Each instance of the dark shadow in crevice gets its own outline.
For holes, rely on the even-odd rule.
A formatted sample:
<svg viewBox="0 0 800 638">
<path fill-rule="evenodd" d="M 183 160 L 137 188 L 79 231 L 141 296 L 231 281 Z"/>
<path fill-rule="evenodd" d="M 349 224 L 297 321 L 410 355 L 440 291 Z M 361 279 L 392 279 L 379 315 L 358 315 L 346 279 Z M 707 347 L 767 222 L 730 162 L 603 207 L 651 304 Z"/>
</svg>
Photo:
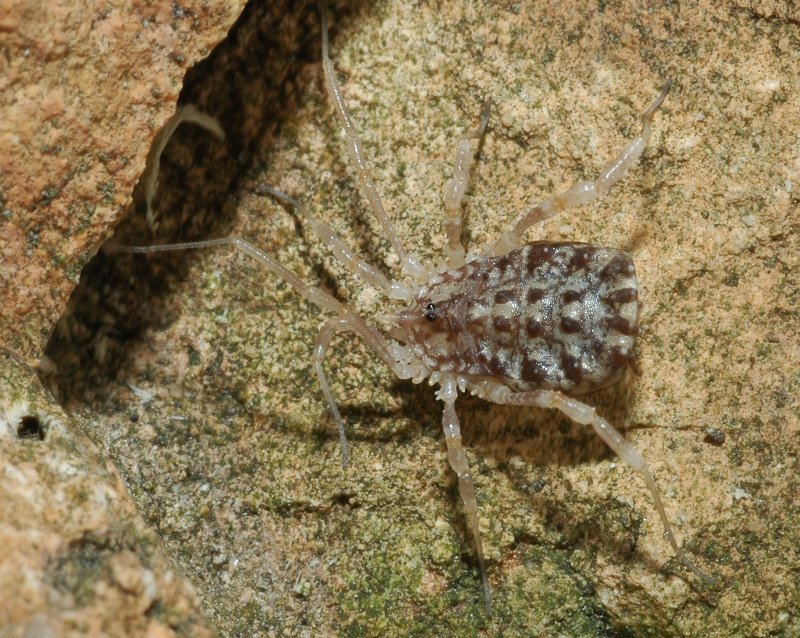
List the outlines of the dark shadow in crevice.
<svg viewBox="0 0 800 638">
<path fill-rule="evenodd" d="M 320 25 L 316 2 L 256 2 L 249 3 L 229 34 L 207 58 L 188 71 L 178 104 L 193 104 L 219 122 L 227 137 L 222 142 L 200 127 L 187 123 L 180 125 L 162 154 L 154 205 L 158 226 L 148 228 L 143 202 L 133 205 L 113 236 L 86 267 L 45 352 L 55 365 L 53 373 L 42 373 L 42 381 L 55 392 L 69 411 L 90 403 L 105 400 L 112 380 L 126 367 L 138 339 L 148 328 L 168 326 L 175 316 L 170 291 L 185 278 L 188 267 L 199 257 L 196 251 L 141 255 L 118 251 L 119 246 L 150 245 L 228 236 L 236 213 L 238 195 L 253 188 L 253 178 L 280 128 L 290 121 L 300 101 L 320 75 Z"/>
</svg>

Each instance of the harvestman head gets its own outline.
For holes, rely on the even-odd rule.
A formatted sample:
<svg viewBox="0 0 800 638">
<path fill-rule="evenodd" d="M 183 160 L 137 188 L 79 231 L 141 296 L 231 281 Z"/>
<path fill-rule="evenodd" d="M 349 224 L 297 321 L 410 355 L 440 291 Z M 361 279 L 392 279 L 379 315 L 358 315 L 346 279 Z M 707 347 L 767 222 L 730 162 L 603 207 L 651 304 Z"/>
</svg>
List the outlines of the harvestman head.
<svg viewBox="0 0 800 638">
<path fill-rule="evenodd" d="M 468 256 L 461 242 L 461 205 L 468 183 L 473 141 L 483 136 L 489 117 L 489 102 L 485 106 L 478 129 L 461 137 L 456 146 L 453 176 L 445 188 L 445 230 L 448 241 L 445 264 L 436 267 L 406 251 L 381 202 L 329 55 L 327 9 L 322 3 L 322 59 L 326 85 L 345 135 L 360 189 L 398 257 L 402 274 L 409 283 L 387 278 L 380 270 L 357 257 L 329 226 L 312 215 L 300 202 L 273 188 L 262 186 L 258 190 L 293 206 L 331 252 L 363 280 L 404 305 L 381 319 L 391 324 L 388 337 L 346 305 L 318 287 L 308 286 L 271 256 L 242 239 L 234 237 L 130 249 L 142 253 L 231 245 L 253 258 L 293 287 L 301 296 L 331 314 L 317 335 L 312 357 L 317 376 L 339 432 L 343 466 L 349 461 L 345 430 L 322 365 L 334 334 L 351 330 L 363 339 L 399 378 L 439 385 L 436 397 L 443 402 L 443 427 L 449 462 L 456 473 L 469 529 L 473 536 L 483 584 L 487 613 L 491 616 L 491 596 L 482 547 L 474 484 L 462 443 L 455 402 L 459 392 L 468 392 L 495 403 L 558 409 L 574 422 L 590 426 L 646 483 L 672 549 L 688 569 L 707 582 L 714 582 L 694 565 L 677 544 L 651 471 L 634 447 L 590 406 L 576 399 L 576 395 L 615 383 L 631 356 L 637 331 L 638 287 L 631 256 L 621 251 L 581 243 L 540 241 L 524 244 L 522 238 L 527 229 L 569 207 L 589 202 L 603 195 L 639 159 L 650 138 L 652 118 L 671 88 L 668 80 L 656 100 L 642 115 L 642 132 L 605 166 L 596 180 L 580 182 L 524 212 L 509 230 L 482 254 Z"/>
</svg>

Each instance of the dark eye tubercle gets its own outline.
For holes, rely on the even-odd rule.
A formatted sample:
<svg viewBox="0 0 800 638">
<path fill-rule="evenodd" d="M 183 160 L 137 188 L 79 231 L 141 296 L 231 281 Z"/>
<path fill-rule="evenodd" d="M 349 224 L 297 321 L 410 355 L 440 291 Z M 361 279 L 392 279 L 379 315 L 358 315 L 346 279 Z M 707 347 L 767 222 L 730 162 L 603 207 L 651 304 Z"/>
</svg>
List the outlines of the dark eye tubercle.
<svg viewBox="0 0 800 638">
<path fill-rule="evenodd" d="M 429 321 L 432 322 L 437 319 L 436 308 L 432 302 L 426 305 L 423 316 Z"/>
</svg>

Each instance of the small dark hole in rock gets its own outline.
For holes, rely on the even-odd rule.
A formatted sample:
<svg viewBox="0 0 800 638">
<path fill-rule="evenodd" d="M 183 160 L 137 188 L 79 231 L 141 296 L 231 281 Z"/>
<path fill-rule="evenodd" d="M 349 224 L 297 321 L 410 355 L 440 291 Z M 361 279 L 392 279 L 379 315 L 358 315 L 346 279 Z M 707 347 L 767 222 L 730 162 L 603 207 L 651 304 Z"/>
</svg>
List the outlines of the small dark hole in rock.
<svg viewBox="0 0 800 638">
<path fill-rule="evenodd" d="M 336 494 L 335 494 L 332 500 L 335 505 L 343 506 L 347 507 L 353 505 L 353 498 L 354 494 L 348 491 L 342 491 Z"/>
<path fill-rule="evenodd" d="M 23 416 L 17 429 L 17 436 L 22 439 L 36 439 L 43 441 L 45 437 L 45 432 L 38 418 L 34 416 Z"/>
</svg>

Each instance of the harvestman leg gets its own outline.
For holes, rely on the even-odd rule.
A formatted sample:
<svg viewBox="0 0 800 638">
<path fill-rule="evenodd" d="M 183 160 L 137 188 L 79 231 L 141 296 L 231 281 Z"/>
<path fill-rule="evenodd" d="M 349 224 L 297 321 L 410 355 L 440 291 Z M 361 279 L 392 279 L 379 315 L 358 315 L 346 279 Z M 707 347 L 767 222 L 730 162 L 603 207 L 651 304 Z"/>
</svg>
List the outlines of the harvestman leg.
<svg viewBox="0 0 800 638">
<path fill-rule="evenodd" d="M 519 218 L 512 229 L 501 236 L 490 251 L 490 255 L 502 255 L 521 246 L 523 233 L 533 225 L 551 217 L 568 207 L 587 203 L 602 196 L 639 159 L 649 140 L 651 133 L 651 123 L 655 113 L 665 98 L 671 87 L 671 81 L 667 80 L 657 100 L 641 115 L 643 126 L 642 132 L 617 155 L 604 166 L 598 178 L 594 181 L 584 181 L 578 182 L 565 191 L 529 209 Z"/>
<path fill-rule="evenodd" d="M 385 235 L 393 247 L 400 260 L 402 271 L 420 281 L 426 281 L 432 273 L 430 268 L 422 264 L 418 258 L 408 254 L 403 246 L 397 233 L 382 204 L 380 197 L 374 184 L 369 165 L 364 155 L 361 143 L 352 120 L 348 112 L 336 75 L 335 69 L 329 55 L 327 3 L 323 1 L 321 5 L 322 23 L 322 47 L 323 69 L 328 91 L 335 103 L 337 116 L 347 137 L 348 149 L 352 165 L 356 168 L 359 187 L 382 226 Z"/>
<path fill-rule="evenodd" d="M 386 340 L 374 327 L 366 323 L 360 316 L 320 289 L 303 283 L 297 276 L 264 252 L 240 238 L 231 237 L 212 240 L 133 248 L 131 252 L 144 253 L 231 245 L 260 262 L 272 272 L 287 281 L 300 295 L 324 309 L 334 312 L 339 316 L 327 322 L 318 335 L 314 351 L 314 366 L 325 396 L 338 427 L 342 450 L 342 462 L 346 465 L 348 457 L 343 421 L 334 401 L 322 366 L 322 362 L 335 332 L 349 330 L 357 333 L 386 363 L 402 379 L 420 377 L 420 371 L 411 364 L 394 357 Z M 384 209 L 376 189 L 353 122 L 348 113 L 329 53 L 327 7 L 325 1 L 321 2 L 322 23 L 322 47 L 323 67 L 327 88 L 336 105 L 336 112 L 347 138 L 350 157 L 357 170 L 357 177 L 361 191 L 381 224 L 385 235 L 399 257 L 403 271 L 419 280 L 427 280 L 432 273 L 431 268 L 406 252 L 392 223 Z M 377 268 L 354 256 L 350 247 L 341 240 L 328 225 L 313 217 L 303 205 L 284 193 L 265 186 L 259 186 L 259 191 L 277 198 L 295 207 L 313 230 L 330 249 L 335 256 L 366 282 L 385 291 L 390 298 L 408 300 L 413 294 L 408 286 L 388 279 Z"/>
<path fill-rule="evenodd" d="M 342 467 L 346 466 L 349 458 L 344 423 L 329 386 L 322 364 L 326 355 L 332 339 L 335 333 L 352 330 L 358 332 L 357 328 L 348 317 L 335 317 L 328 320 L 320 330 L 316 338 L 313 356 L 314 367 L 330 410 L 337 425 L 342 453 Z M 382 340 L 382 336 L 378 335 Z"/>
<path fill-rule="evenodd" d="M 491 594 L 486 568 L 478 517 L 478 508 L 474 484 L 467 457 L 463 447 L 459 420 L 454 406 L 456 391 L 452 388 L 448 391 L 442 390 L 444 404 L 443 415 L 443 428 L 449 463 L 458 478 L 459 490 L 469 531 L 474 539 L 484 591 L 485 603 L 488 617 L 492 617 Z M 481 122 L 476 130 L 463 136 L 457 144 L 454 161 L 453 176 L 446 184 L 444 194 L 446 219 L 445 229 L 448 240 L 446 254 L 448 270 L 457 268 L 465 264 L 466 251 L 461 241 L 462 225 L 461 205 L 468 186 L 470 169 L 473 156 L 471 140 L 481 138 L 487 126 L 491 103 L 488 99 L 481 114 Z"/>
<path fill-rule="evenodd" d="M 444 198 L 446 218 L 445 223 L 445 229 L 448 240 L 446 255 L 448 262 L 448 270 L 458 268 L 465 264 L 465 256 L 466 252 L 461 241 L 462 225 L 461 205 L 468 186 L 470 170 L 473 154 L 471 143 L 472 139 L 480 139 L 484 134 L 488 121 L 491 101 L 487 100 L 483 109 L 479 126 L 476 130 L 463 136 L 457 144 L 452 177 L 445 186 Z"/>
<path fill-rule="evenodd" d="M 478 516 L 478 509 L 474 484 L 465 452 L 461 440 L 460 426 L 454 404 L 455 399 L 444 399 L 443 428 L 450 466 L 454 470 L 458 477 L 459 490 L 467 521 L 467 526 L 475 542 L 484 591 L 485 602 L 488 616 L 492 617 L 491 597 L 481 539 Z"/>
<path fill-rule="evenodd" d="M 400 259 L 403 271 L 419 280 L 427 280 L 431 273 L 417 258 L 408 255 L 384 209 L 374 184 L 353 123 L 350 117 L 329 56 L 327 14 L 327 5 L 322 2 L 323 68 L 329 93 L 335 102 L 338 117 L 348 139 L 348 150 L 353 164 L 357 169 L 359 185 L 364 196 L 382 225 L 386 236 Z M 453 400 L 445 401 L 443 424 L 450 463 L 459 478 L 459 487 L 467 518 L 469 528 L 475 540 L 486 600 L 487 612 L 491 617 L 491 600 L 477 517 L 477 504 L 474 487 L 467 460 L 461 442 L 460 428 Z M 464 263 L 464 250 L 460 240 L 461 224 L 459 210 L 467 185 L 472 154 L 470 139 L 481 137 L 487 125 L 490 105 L 488 101 L 482 115 L 481 125 L 477 131 L 462 138 L 457 147 L 453 177 L 446 187 L 445 200 L 447 219 L 445 224 L 450 246 L 448 253 L 451 268 Z M 315 350 L 315 367 L 323 356 L 334 331 L 343 328 L 333 319 L 323 329 L 318 338 Z M 317 369 L 322 381 L 320 364 Z M 330 397 L 332 412 L 335 408 Z"/>
<path fill-rule="evenodd" d="M 384 291 L 391 299 L 406 299 L 410 297 L 410 289 L 407 285 L 389 280 L 380 270 L 354 255 L 352 249 L 326 224 L 312 215 L 304 205 L 285 193 L 264 185 L 257 186 L 259 192 L 269 195 L 294 207 L 317 235 L 328 247 L 337 259 L 349 268 L 357 276 L 367 283 Z"/>
<path fill-rule="evenodd" d="M 150 253 L 231 245 L 259 262 L 270 271 L 284 280 L 302 297 L 320 307 L 337 315 L 323 326 L 316 340 L 313 358 L 316 371 L 327 402 L 337 424 L 342 450 L 342 465 L 347 465 L 348 455 L 343 421 L 335 403 L 322 367 L 322 362 L 334 333 L 338 331 L 352 331 L 359 335 L 393 371 L 401 380 L 418 376 L 418 371 L 412 366 L 397 359 L 392 353 L 386 340 L 375 327 L 369 324 L 357 313 L 318 287 L 307 285 L 295 274 L 272 257 L 243 239 L 236 237 L 227 237 L 212 240 L 130 248 L 131 253 Z M 343 255 L 347 247 L 329 227 L 313 217 L 297 202 L 285 194 L 264 187 L 263 190 L 298 206 L 317 233 L 321 231 L 330 233 L 328 244 L 332 251 L 358 275 L 371 283 L 370 277 L 375 278 L 376 273 L 385 279 L 383 275 L 369 265 L 349 255 Z"/>
<path fill-rule="evenodd" d="M 654 504 L 664 527 L 664 533 L 673 549 L 684 565 L 700 578 L 711 584 L 715 584 L 714 580 L 699 570 L 690 560 L 678 545 L 671 528 L 655 481 L 645 461 L 634 447 L 606 420 L 597 414 L 594 408 L 560 392 L 552 390 L 536 390 L 536 391 L 512 393 L 504 397 L 503 402 L 511 405 L 532 406 L 551 409 L 557 409 L 573 421 L 585 425 L 591 425 L 597 433 L 619 457 L 643 478 L 654 500 Z"/>
</svg>

